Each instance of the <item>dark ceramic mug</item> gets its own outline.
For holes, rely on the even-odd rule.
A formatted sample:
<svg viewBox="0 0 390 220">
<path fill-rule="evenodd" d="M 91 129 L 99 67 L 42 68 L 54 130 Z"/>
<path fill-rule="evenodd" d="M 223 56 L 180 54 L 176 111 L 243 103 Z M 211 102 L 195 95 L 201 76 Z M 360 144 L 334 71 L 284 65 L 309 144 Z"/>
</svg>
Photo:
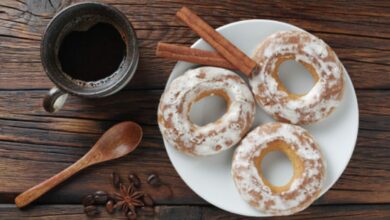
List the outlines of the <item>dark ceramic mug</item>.
<svg viewBox="0 0 390 220">
<path fill-rule="evenodd" d="M 68 95 L 69 94 L 87 98 L 99 98 L 114 94 L 124 87 L 130 80 L 134 74 L 138 64 L 139 54 L 136 36 L 132 26 L 127 19 L 125 15 L 115 8 L 106 4 L 87 2 L 72 5 L 60 11 L 49 23 L 44 34 L 41 44 L 41 58 L 44 69 L 47 75 L 56 86 L 50 90 L 44 99 L 43 104 L 44 109 L 49 112 L 54 112 L 60 109 L 65 102 Z M 121 36 L 125 45 L 125 50 L 123 58 L 115 72 L 104 78 L 94 81 L 85 81 L 74 79 L 63 71 L 58 56 L 58 52 L 62 42 L 65 37 L 74 30 L 81 31 L 87 30 L 98 23 L 107 23 L 113 26 Z"/>
</svg>

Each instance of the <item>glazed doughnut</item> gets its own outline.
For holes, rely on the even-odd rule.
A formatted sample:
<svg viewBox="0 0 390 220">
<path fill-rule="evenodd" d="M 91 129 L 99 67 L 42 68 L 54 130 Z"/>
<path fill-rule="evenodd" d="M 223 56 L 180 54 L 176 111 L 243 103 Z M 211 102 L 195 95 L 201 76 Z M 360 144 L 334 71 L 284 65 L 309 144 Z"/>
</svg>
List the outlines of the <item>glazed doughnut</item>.
<svg viewBox="0 0 390 220">
<path fill-rule="evenodd" d="M 270 35 L 257 47 L 253 58 L 259 65 L 261 69 L 250 77 L 250 84 L 256 100 L 261 105 L 265 111 L 273 116 L 277 120 L 294 124 L 309 124 L 314 123 L 326 117 L 337 107 L 341 100 L 343 95 L 345 69 L 335 53 L 327 44 L 320 39 L 306 32 L 300 31 L 283 31 Z M 308 93 L 300 95 L 289 93 L 279 79 L 278 72 L 279 65 L 288 60 L 294 60 L 304 65 L 316 81 L 315 85 Z"/>
<path fill-rule="evenodd" d="M 289 215 L 302 210 L 309 206 L 319 195 L 324 183 L 325 177 L 325 165 L 320 151 L 313 137 L 305 130 L 298 126 L 277 122 L 265 124 L 256 128 L 247 135 L 236 149 L 233 158 L 232 169 L 232 173 L 235 184 L 242 198 L 252 206 L 257 209 L 265 213 L 272 215 Z M 294 171 L 291 179 L 285 186 L 275 186 L 269 183 L 263 176 L 261 166 L 262 159 L 271 151 L 276 150 L 284 152 L 291 162 Z"/>
<path fill-rule="evenodd" d="M 227 149 L 238 143 L 241 139 L 248 131 L 253 123 L 255 110 L 255 101 L 249 88 L 243 80 L 238 75 L 231 71 L 225 69 L 213 67 L 201 67 L 196 69 L 190 70 L 174 80 L 162 95 L 158 109 L 158 124 L 165 140 L 179 150 L 190 155 L 212 155 Z M 216 121 L 203 126 L 199 126 L 191 122 L 189 118 L 189 112 L 193 103 L 207 96 L 218 95 L 225 99 L 227 104 L 227 112 Z"/>
</svg>

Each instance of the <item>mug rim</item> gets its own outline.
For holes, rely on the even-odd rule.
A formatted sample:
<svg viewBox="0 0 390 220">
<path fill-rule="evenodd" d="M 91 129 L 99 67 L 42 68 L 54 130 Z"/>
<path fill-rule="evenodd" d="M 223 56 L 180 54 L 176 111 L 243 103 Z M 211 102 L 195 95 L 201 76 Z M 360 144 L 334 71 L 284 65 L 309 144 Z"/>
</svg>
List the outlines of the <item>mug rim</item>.
<svg viewBox="0 0 390 220">
<path fill-rule="evenodd" d="M 41 60 L 45 73 L 56 86 L 65 92 L 78 96 L 90 98 L 97 98 L 111 95 L 117 92 L 127 85 L 134 75 L 138 66 L 139 58 L 139 51 L 137 37 L 132 25 L 125 15 L 118 9 L 105 3 L 93 2 L 80 2 L 68 6 L 59 11 L 49 22 L 44 31 L 40 49 Z M 64 26 L 59 30 L 53 30 L 53 24 L 60 19 L 71 19 L 64 17 L 64 12 L 67 12 L 71 9 L 75 10 L 82 9 L 87 5 L 95 7 L 102 7 L 109 10 L 107 11 L 120 19 L 121 24 L 116 24 L 125 30 L 121 31 L 116 28 L 119 33 L 126 35 L 126 41 L 124 42 L 126 46 L 126 54 L 122 62 L 118 68 L 117 72 L 122 64 L 128 62 L 125 69 L 122 70 L 118 79 L 108 86 L 93 90 L 86 89 L 80 85 L 78 91 L 70 87 L 56 77 L 55 74 L 68 75 L 62 71 L 53 71 L 53 67 L 48 64 L 50 53 L 48 49 L 50 43 L 52 44 L 56 42 L 49 42 L 48 35 L 55 31 L 60 32 Z M 114 75 L 115 72 L 105 78 L 99 79 L 101 80 Z M 71 86 L 77 86 L 74 81 Z M 119 23 L 117 21 L 113 23 Z"/>
</svg>

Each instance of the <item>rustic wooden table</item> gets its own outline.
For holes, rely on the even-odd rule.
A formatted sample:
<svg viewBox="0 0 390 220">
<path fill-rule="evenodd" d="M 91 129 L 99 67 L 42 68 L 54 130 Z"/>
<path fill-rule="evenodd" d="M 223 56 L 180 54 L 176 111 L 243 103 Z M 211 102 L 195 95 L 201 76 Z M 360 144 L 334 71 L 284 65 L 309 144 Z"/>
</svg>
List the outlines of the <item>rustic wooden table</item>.
<svg viewBox="0 0 390 220">
<path fill-rule="evenodd" d="M 174 63 L 155 57 L 154 53 L 156 42 L 161 41 L 190 45 L 198 38 L 190 29 L 175 19 L 174 13 L 184 5 L 193 9 L 215 27 L 239 20 L 258 18 L 279 20 L 299 26 L 322 38 L 333 47 L 348 70 L 357 92 L 360 111 L 360 127 L 357 145 L 349 165 L 334 187 L 309 208 L 290 218 L 385 219 L 390 218 L 390 1 L 324 1 L 320 2 L 286 1 L 179 1 L 103 0 L 125 13 L 134 26 L 139 40 L 141 57 L 139 67 L 131 83 L 121 92 L 111 97 L 97 100 L 86 100 L 71 96 L 63 110 L 54 114 L 45 113 L 41 106 L 42 98 L 52 85 L 42 70 L 39 51 L 42 33 L 47 23 L 56 12 L 75 1 L 65 0 L 0 0 L 0 219 L 81 219 L 86 218 L 80 201 L 83 195 L 100 189 L 112 191 L 109 175 L 114 170 L 125 176 L 130 172 L 138 173 L 146 190 L 157 201 L 154 208 L 139 213 L 140 218 L 175 219 L 233 219 L 240 218 L 212 206 L 200 198 L 185 185 L 172 166 L 167 156 L 156 122 L 156 109 L 161 94 Z M 125 120 L 132 120 L 141 124 L 145 133 L 141 146 L 132 154 L 121 159 L 89 168 L 46 195 L 29 208 L 21 211 L 14 206 L 13 201 L 17 194 L 49 177 L 71 164 L 83 155 L 105 130 L 116 123 Z M 144 183 L 147 175 L 157 172 L 173 193 L 166 188 L 153 188 Z M 124 218 L 120 213 L 112 216 L 102 211 L 101 219 Z"/>
</svg>

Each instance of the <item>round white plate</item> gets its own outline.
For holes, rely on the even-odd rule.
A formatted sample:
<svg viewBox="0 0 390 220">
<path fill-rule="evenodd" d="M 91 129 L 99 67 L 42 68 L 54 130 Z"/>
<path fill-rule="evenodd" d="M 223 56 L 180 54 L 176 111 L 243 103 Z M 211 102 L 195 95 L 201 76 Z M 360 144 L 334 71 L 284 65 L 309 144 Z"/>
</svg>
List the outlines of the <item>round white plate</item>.
<svg viewBox="0 0 390 220">
<path fill-rule="evenodd" d="M 165 146 L 171 161 L 176 170 L 187 185 L 201 197 L 213 205 L 230 212 L 247 216 L 266 216 L 268 215 L 249 206 L 240 196 L 234 184 L 231 174 L 231 166 L 232 156 L 235 146 L 231 149 L 214 156 L 202 157 L 194 157 L 188 156 L 178 151 L 164 140 Z M 315 138 L 318 142 L 324 155 L 327 166 L 326 182 L 321 195 L 328 191 L 341 175 L 350 160 L 357 138 L 359 115 L 356 94 L 350 78 L 347 73 L 346 80 L 346 88 L 342 103 L 331 116 L 317 124 L 309 126 L 304 126 Z M 247 20 L 228 24 L 217 29 L 220 33 L 250 57 L 258 44 L 266 37 L 275 32 L 283 30 L 303 30 L 290 24 L 269 20 Z M 280 74 L 287 87 L 294 89 L 310 88 L 310 77 L 303 77 L 298 73 L 306 70 L 293 62 L 282 65 Z M 209 98 L 196 104 L 191 111 L 191 118 L 199 123 L 209 120 L 224 109 L 224 103 L 214 98 Z M 272 182 L 277 184 L 287 181 L 292 172 L 290 165 L 281 155 L 272 155 L 268 161 L 273 165 L 265 176 Z M 170 85 L 173 79 L 181 75 L 187 70 L 195 67 L 195 64 L 184 62 L 178 62 L 174 68 L 166 85 Z M 269 122 L 274 120 L 258 107 L 253 127 Z M 200 49 L 213 50 L 210 46 L 200 38 L 192 47 Z M 292 74 L 283 74 L 287 69 Z"/>
</svg>

